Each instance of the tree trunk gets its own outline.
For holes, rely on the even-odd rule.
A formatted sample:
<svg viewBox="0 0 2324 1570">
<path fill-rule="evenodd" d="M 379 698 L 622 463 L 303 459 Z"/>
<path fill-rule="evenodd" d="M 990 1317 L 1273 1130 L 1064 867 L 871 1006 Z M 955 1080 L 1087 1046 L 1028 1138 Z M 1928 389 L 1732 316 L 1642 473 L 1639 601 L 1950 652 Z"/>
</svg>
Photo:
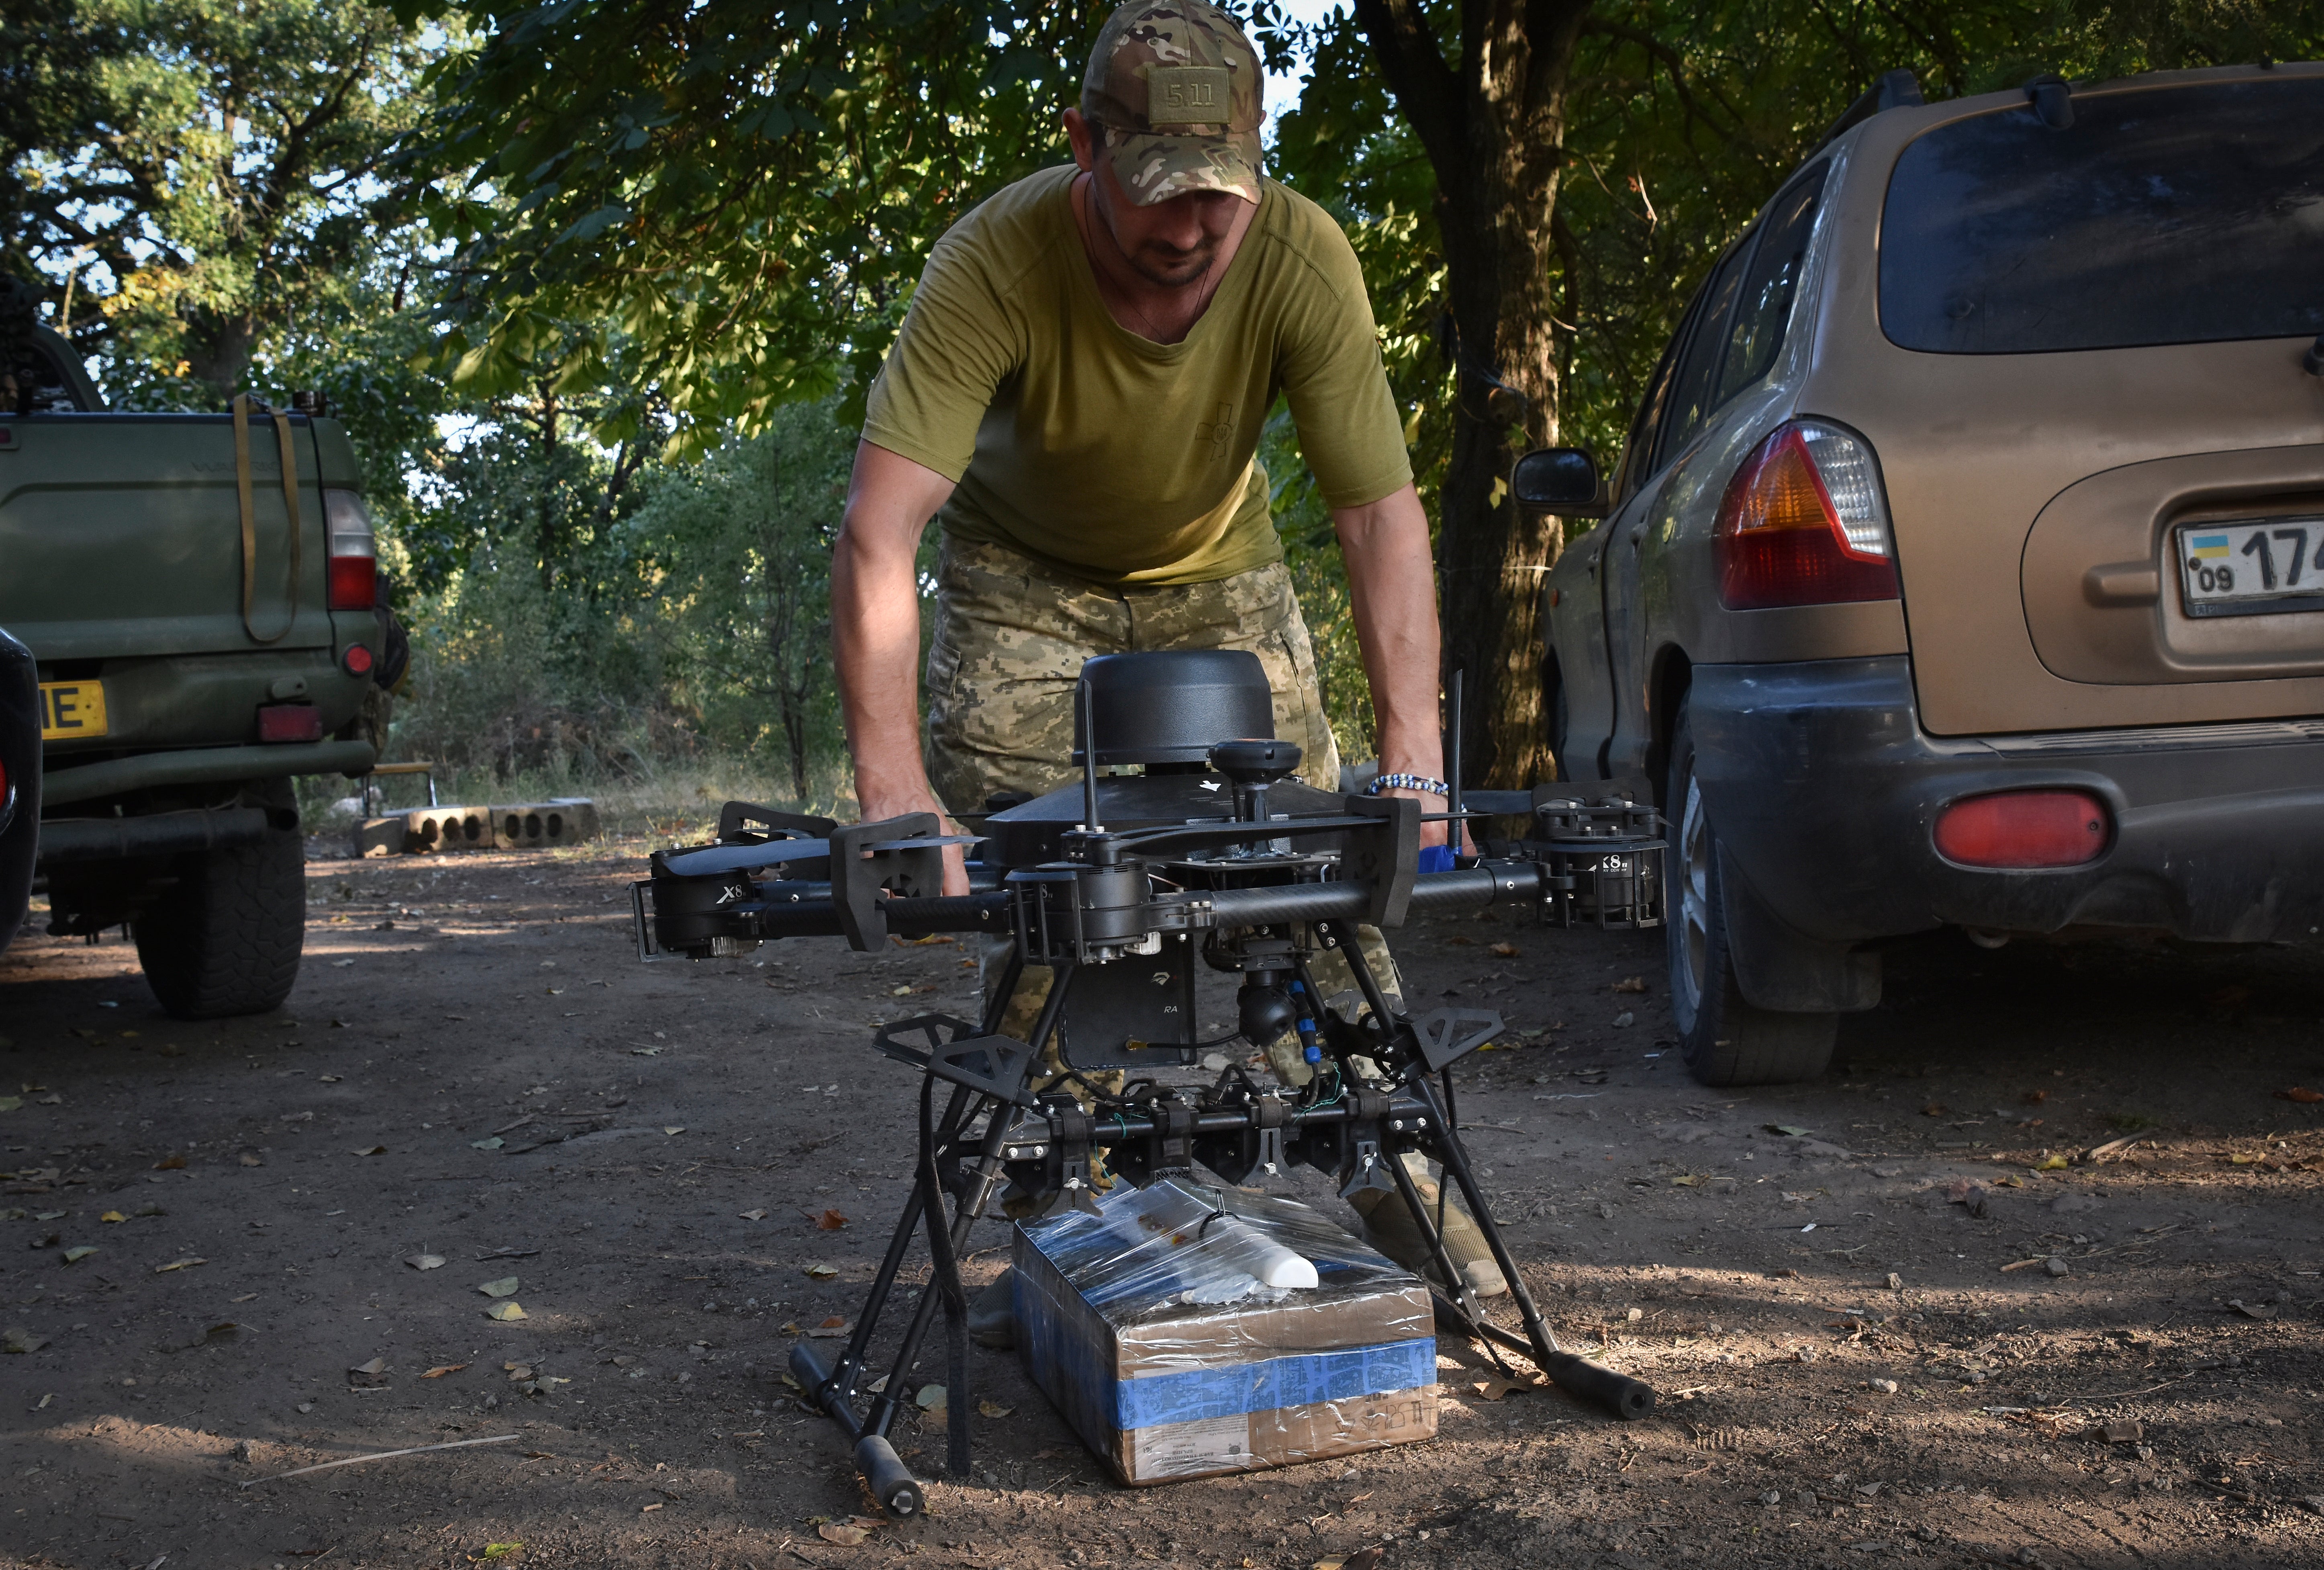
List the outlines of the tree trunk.
<svg viewBox="0 0 2324 1570">
<path fill-rule="evenodd" d="M 556 508 L 557 466 L 560 437 L 558 427 L 559 408 L 556 393 L 544 383 L 538 384 L 537 422 L 540 439 L 540 471 L 537 526 L 537 554 L 543 593 L 553 592 L 560 559 L 558 519 Z"/>
<path fill-rule="evenodd" d="M 254 351 L 257 324 L 250 313 L 224 314 L 203 310 L 191 313 L 184 340 L 189 374 L 215 391 L 222 405 L 241 388 Z"/>
<path fill-rule="evenodd" d="M 1458 389 L 1450 468 L 1441 487 L 1439 568 L 1446 671 L 1464 672 L 1463 784 L 1514 790 L 1551 776 L 1554 766 L 1542 718 L 1540 585 L 1563 539 L 1558 520 L 1519 511 L 1507 492 L 1509 466 L 1525 449 L 1556 439 L 1560 388 L 1553 314 L 1554 214 L 1561 174 L 1568 72 L 1590 0 L 1461 0 L 1459 62 L 1448 65 L 1419 0 L 1355 0 L 1355 15 L 1404 114 L 1429 155 L 1438 187 L 1436 215 L 1447 266 L 1447 338 Z"/>
</svg>

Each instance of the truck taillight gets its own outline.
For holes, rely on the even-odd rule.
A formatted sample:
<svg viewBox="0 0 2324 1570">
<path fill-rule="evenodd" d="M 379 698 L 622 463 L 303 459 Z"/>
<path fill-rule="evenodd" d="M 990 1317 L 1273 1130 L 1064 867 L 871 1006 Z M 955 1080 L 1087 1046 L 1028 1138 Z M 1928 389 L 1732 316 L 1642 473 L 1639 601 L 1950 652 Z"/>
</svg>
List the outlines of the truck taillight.
<svg viewBox="0 0 2324 1570">
<path fill-rule="evenodd" d="M 1736 610 L 1896 598 L 1900 596 L 1882 486 L 1871 450 L 1861 439 L 1840 429 L 1813 420 L 1794 420 L 1778 429 L 1756 448 L 1728 484 L 1713 532 L 1721 604 Z"/>
<path fill-rule="evenodd" d="M 1946 859 L 1967 866 L 2002 869 L 2031 869 L 2074 866 L 2092 861 L 2104 852 L 2109 838 L 2109 813 L 2102 800 L 2087 792 L 2067 789 L 1989 794 L 1957 801 L 1945 808 L 1935 822 L 1932 836 L 1936 848 Z"/>
<path fill-rule="evenodd" d="M 376 549 L 371 521 L 360 496 L 353 491 L 327 488 L 323 492 L 328 540 L 328 565 L 327 607 L 332 610 L 369 610 L 374 605 L 376 577 Z"/>
</svg>

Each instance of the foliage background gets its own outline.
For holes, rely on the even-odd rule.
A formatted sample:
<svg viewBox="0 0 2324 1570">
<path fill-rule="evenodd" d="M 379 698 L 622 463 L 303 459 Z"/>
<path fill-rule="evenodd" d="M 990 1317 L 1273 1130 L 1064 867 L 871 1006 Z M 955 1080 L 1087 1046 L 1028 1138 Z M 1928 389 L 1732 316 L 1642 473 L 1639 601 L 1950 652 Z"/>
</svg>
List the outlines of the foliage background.
<svg viewBox="0 0 2324 1570">
<path fill-rule="evenodd" d="M 466 0 L 14 0 L 0 22 L 0 267 L 35 282 L 112 399 L 129 408 L 219 408 L 237 390 L 327 389 L 355 440 L 417 658 L 395 718 L 394 752 L 449 764 L 459 791 L 690 789 L 704 777 L 766 799 L 843 804 L 846 784 L 827 656 L 827 568 L 859 405 L 934 237 L 999 184 L 1065 156 L 1056 120 L 1103 7 L 924 0 L 565 0 L 540 8 Z M 1980 0 L 1971 5 L 1600 0 L 1582 45 L 1556 222 L 1562 437 L 1613 460 L 1641 384 L 1699 277 L 1835 115 L 1879 71 L 1910 66 L 1932 99 L 2025 80 L 2324 53 L 2324 6 L 2236 0 Z M 1336 216 L 1361 257 L 1415 466 L 1433 516 L 1450 448 L 1451 374 L 1434 180 L 1346 11 L 1296 21 L 1271 0 L 1247 8 L 1274 65 L 1313 59 L 1304 97 L 1274 108 L 1272 172 Z M 1278 407 L 1261 446 L 1343 756 L 1371 756 L 1370 717 L 1329 523 Z M 1431 0 L 1435 23 L 1457 26 L 1459 0 Z"/>
</svg>

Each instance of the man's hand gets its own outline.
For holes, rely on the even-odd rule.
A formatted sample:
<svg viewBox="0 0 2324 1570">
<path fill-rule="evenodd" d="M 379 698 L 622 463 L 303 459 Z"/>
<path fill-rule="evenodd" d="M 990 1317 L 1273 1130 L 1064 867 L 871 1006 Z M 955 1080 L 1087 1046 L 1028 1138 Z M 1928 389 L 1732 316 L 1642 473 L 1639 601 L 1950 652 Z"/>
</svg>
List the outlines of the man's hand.
<svg viewBox="0 0 2324 1570">
<path fill-rule="evenodd" d="M 1367 506 L 1333 510 L 1333 518 L 1346 565 L 1354 622 L 1373 700 L 1381 772 L 1444 778 L 1439 706 L 1441 636 L 1434 594 L 1434 570 L 1426 516 L 1410 484 Z M 1445 824 L 1424 823 L 1420 841 L 1424 846 L 1446 844 Z M 1423 795 L 1424 812 L 1443 813 L 1449 804 L 1441 799 Z"/>
<path fill-rule="evenodd" d="M 831 581 L 835 664 L 862 820 L 869 822 L 918 811 L 944 812 L 928 781 L 921 753 L 918 664 L 920 651 L 919 596 L 916 575 L 917 549 L 927 524 L 954 488 L 942 475 L 869 442 L 860 442 L 833 560 Z M 945 847 L 944 893 L 962 896 L 969 891 L 962 846 Z M 945 817 L 945 833 L 958 832 Z"/>
</svg>

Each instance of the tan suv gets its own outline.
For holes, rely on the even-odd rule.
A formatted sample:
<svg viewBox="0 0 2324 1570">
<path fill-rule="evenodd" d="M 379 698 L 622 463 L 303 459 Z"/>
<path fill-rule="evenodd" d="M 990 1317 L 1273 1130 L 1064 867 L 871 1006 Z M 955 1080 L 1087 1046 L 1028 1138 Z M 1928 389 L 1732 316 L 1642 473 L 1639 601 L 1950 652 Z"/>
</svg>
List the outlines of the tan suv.
<svg viewBox="0 0 2324 1570">
<path fill-rule="evenodd" d="M 2142 929 L 2206 941 L 2304 941 L 2324 926 L 2324 65 L 2169 73 L 1925 104 L 1904 72 L 1867 96 L 1713 267 L 1651 383 L 1598 524 L 1568 549 L 1545 583 L 1554 748 L 1568 780 L 1649 779 L 1672 823 L 1669 973 L 1685 1061 L 1706 1084 L 1781 1082 L 1824 1070 L 1840 1014 L 1877 1003 L 1881 940 L 1950 925 L 1993 947 L 2015 935 Z M 1516 477 L 1520 500 L 1583 517 L 1597 479 L 1584 454 L 1529 454 Z"/>
</svg>

